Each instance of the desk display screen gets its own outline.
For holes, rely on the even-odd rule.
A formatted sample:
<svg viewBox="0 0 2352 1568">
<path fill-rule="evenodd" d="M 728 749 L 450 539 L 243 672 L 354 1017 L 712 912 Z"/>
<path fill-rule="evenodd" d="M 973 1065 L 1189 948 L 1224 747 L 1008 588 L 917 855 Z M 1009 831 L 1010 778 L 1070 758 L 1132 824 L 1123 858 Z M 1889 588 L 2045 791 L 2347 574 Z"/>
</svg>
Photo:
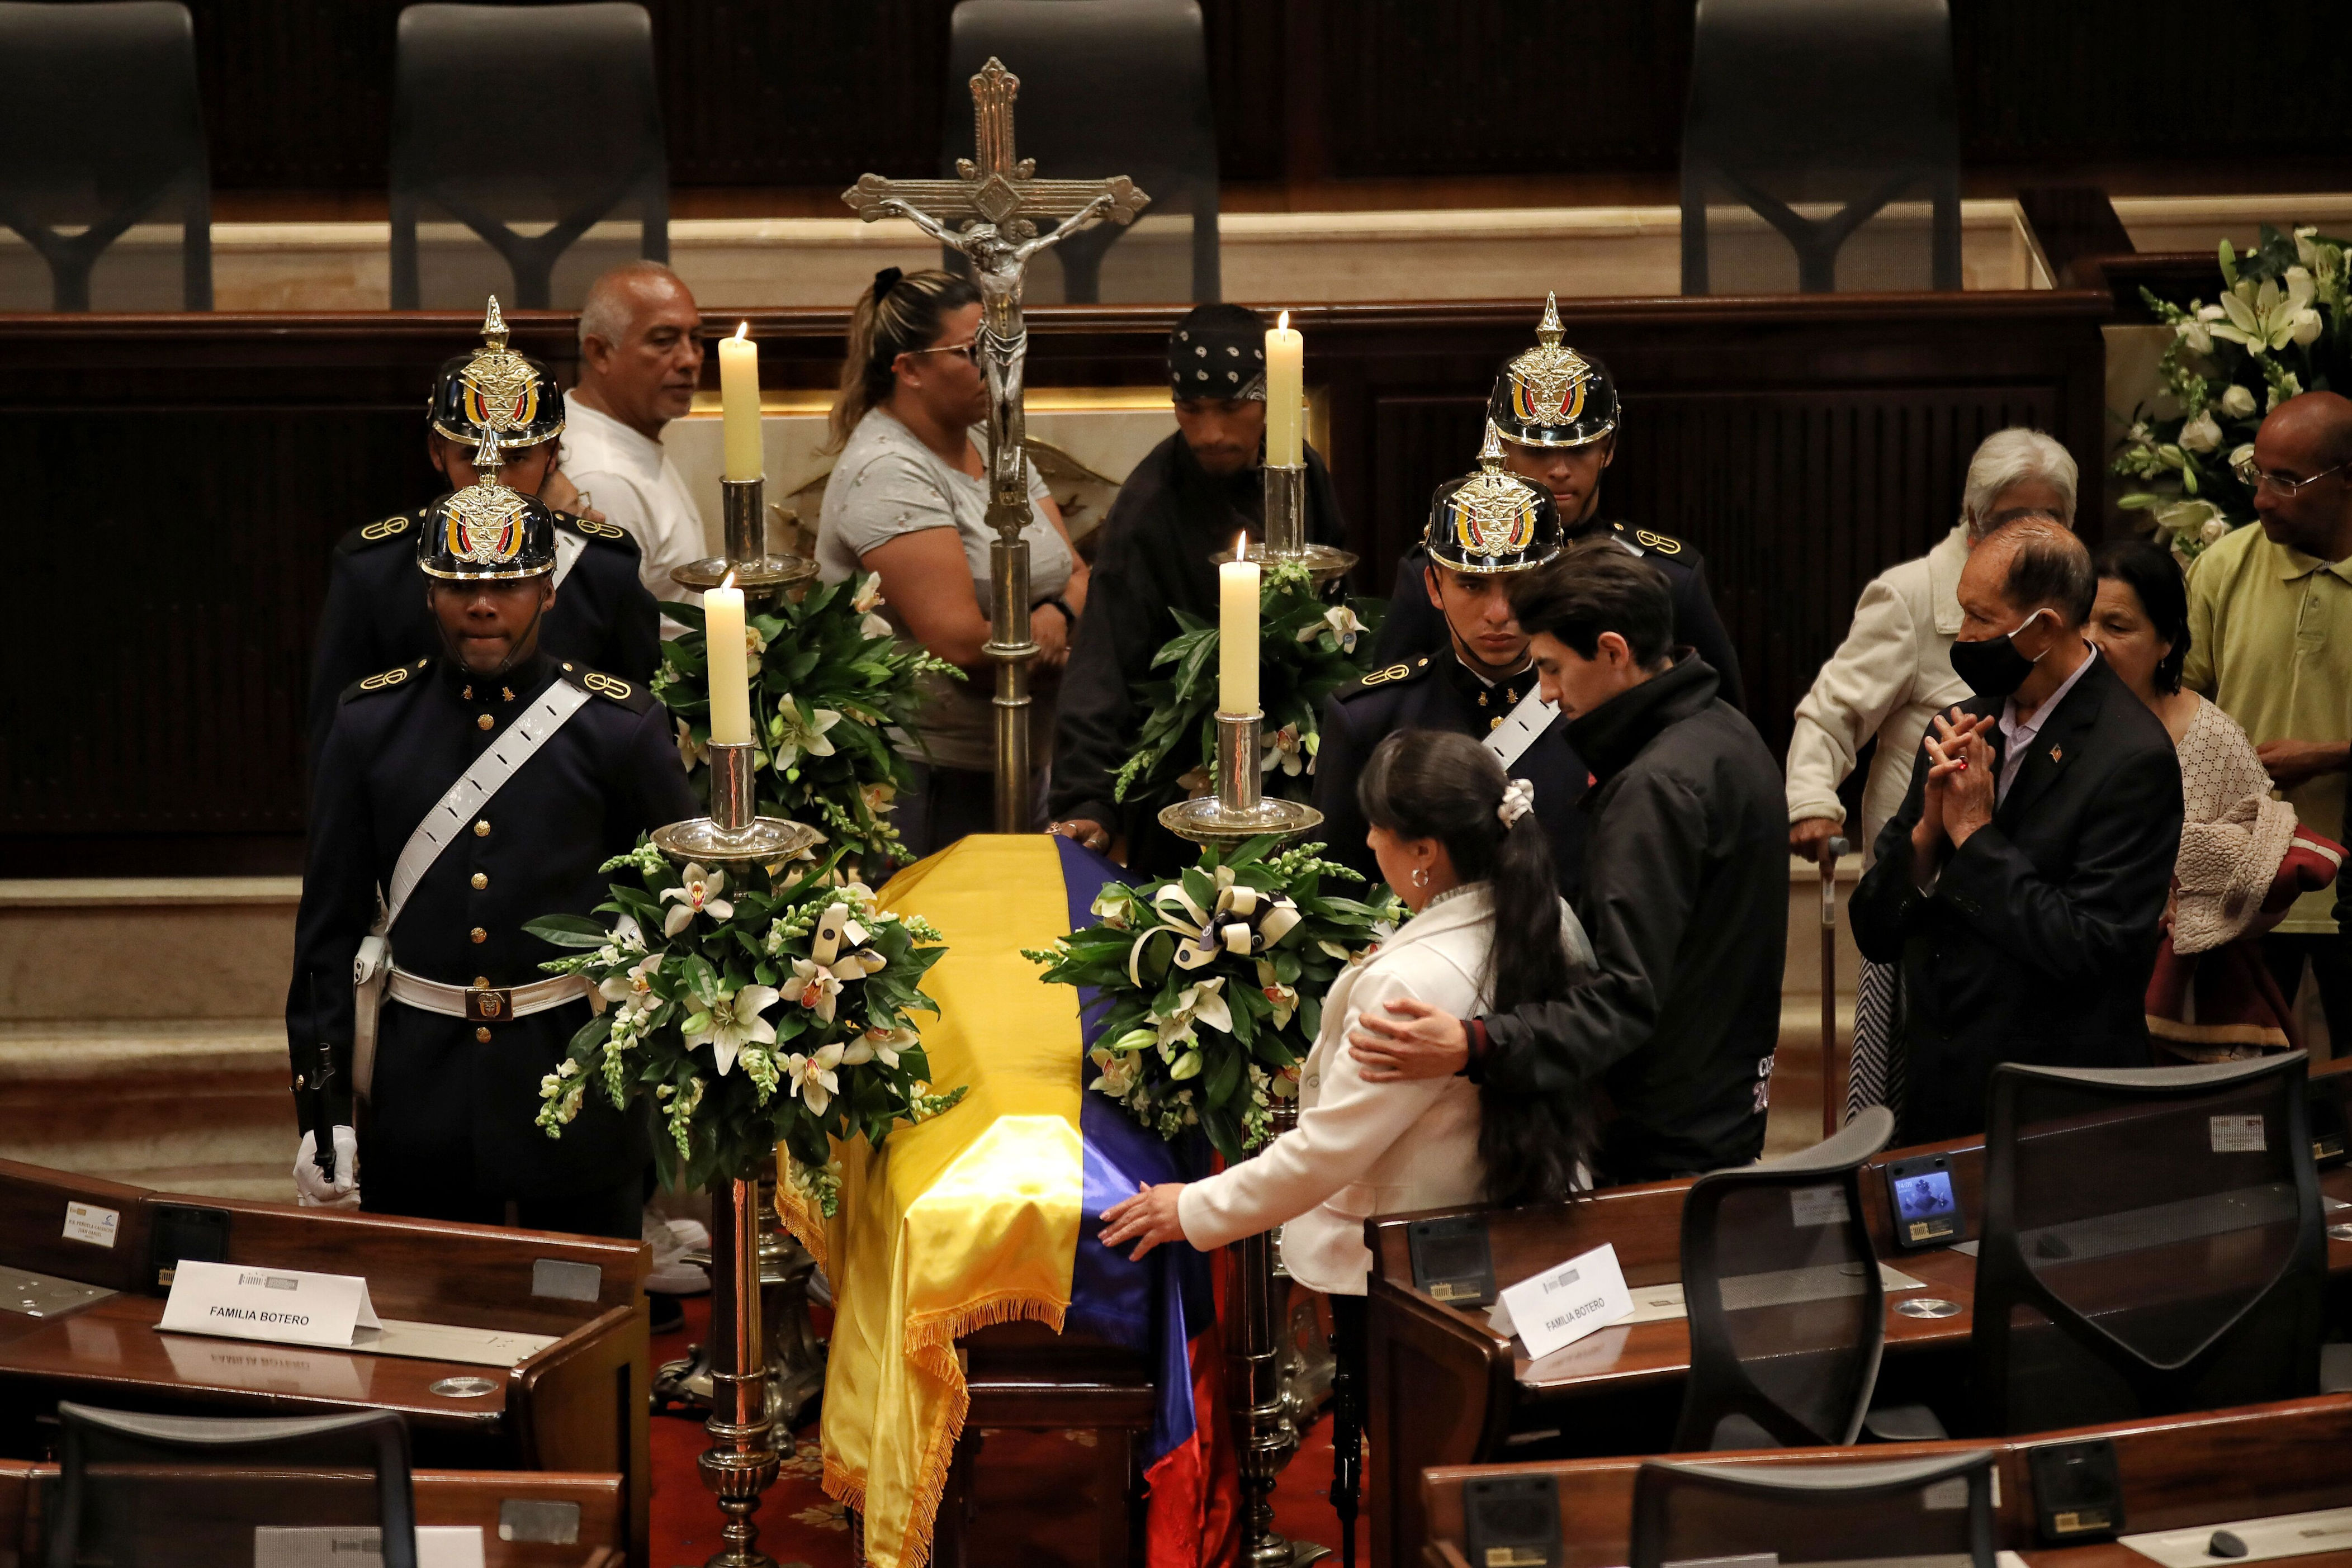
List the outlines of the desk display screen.
<svg viewBox="0 0 2352 1568">
<path fill-rule="evenodd" d="M 1897 1163 L 1887 1168 L 1889 1196 L 1894 1212 L 1895 1238 L 1904 1245 L 1913 1247 L 1944 1244 L 1959 1235 L 1962 1214 L 1948 1164 L 1938 1156 Z"/>
</svg>

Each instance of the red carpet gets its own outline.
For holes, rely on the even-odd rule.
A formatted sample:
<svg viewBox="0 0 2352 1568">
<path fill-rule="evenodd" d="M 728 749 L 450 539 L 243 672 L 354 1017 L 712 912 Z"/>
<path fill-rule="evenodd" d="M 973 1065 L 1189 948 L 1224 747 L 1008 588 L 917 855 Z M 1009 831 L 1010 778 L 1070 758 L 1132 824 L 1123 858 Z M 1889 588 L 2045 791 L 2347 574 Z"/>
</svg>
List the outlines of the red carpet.
<svg viewBox="0 0 2352 1568">
<path fill-rule="evenodd" d="M 1004 1568 L 1091 1563 L 1091 1524 L 1077 1510 L 1059 1511 L 1046 1499 L 1069 1498 L 1087 1485 L 1090 1466 L 1061 1458 L 1079 1455 L 1078 1434 L 1007 1432 L 990 1437 L 982 1468 L 982 1540 L 993 1542 L 1018 1515 L 1018 1541 L 1004 1541 Z M 720 1514 L 700 1482 L 694 1460 L 709 1443 L 699 1419 L 656 1416 L 651 1435 L 654 1478 L 651 1526 L 652 1568 L 692 1568 L 719 1551 Z M 783 1564 L 802 1563 L 808 1568 L 854 1568 L 842 1507 L 823 1495 L 815 1427 L 802 1430 L 755 1518 L 761 1529 L 759 1548 Z M 1286 1534 L 1337 1549 L 1339 1527 L 1328 1500 L 1331 1465 L 1328 1416 L 1313 1426 L 1300 1452 L 1285 1469 L 1276 1495 L 1276 1527 Z M 708 1296 L 686 1300 L 686 1327 L 653 1340 L 655 1364 L 684 1355 L 708 1325 Z M 1366 1536 L 1361 1517 L 1357 1527 L 1360 1553 Z M 819 1308 L 817 1330 L 827 1329 L 826 1314 Z"/>
</svg>

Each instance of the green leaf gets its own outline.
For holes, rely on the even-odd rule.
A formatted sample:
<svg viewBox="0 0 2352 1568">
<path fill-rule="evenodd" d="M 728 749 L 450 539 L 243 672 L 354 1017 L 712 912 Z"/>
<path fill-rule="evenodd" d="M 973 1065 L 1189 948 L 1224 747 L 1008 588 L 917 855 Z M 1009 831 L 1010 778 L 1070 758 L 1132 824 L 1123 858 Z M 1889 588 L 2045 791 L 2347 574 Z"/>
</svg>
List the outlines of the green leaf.
<svg viewBox="0 0 2352 1568">
<path fill-rule="evenodd" d="M 526 922 L 523 930 L 552 945 L 570 948 L 591 949 L 602 946 L 614 939 L 611 928 L 585 916 L 572 915 L 550 915 Z"/>
</svg>

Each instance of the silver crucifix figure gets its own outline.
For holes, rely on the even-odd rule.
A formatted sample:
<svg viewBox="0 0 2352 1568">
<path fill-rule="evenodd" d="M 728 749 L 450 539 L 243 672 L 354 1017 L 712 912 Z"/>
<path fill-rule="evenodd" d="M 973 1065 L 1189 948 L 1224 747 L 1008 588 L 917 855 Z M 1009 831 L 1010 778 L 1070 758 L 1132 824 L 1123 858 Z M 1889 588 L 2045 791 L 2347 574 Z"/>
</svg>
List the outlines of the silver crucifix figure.
<svg viewBox="0 0 2352 1568">
<path fill-rule="evenodd" d="M 1013 106 L 1020 82 L 993 57 L 971 80 L 976 120 L 976 160 L 960 160 L 954 180 L 891 181 L 869 172 L 842 198 L 864 221 L 902 217 L 967 258 L 983 305 L 978 344 L 989 391 L 990 502 L 986 518 L 998 536 L 992 549 L 992 620 L 985 654 L 995 663 L 995 827 L 1000 833 L 1028 831 L 1030 764 L 1027 665 L 1037 651 L 1031 631 L 1028 544 L 1022 534 L 1032 515 L 1025 479 L 1023 383 L 1026 343 L 1021 296 L 1025 265 L 1033 256 L 1106 219 L 1125 225 L 1150 200 L 1124 176 L 1094 181 L 1035 179 L 1034 160 L 1014 158 Z M 1063 220 L 1042 235 L 1034 218 Z"/>
</svg>

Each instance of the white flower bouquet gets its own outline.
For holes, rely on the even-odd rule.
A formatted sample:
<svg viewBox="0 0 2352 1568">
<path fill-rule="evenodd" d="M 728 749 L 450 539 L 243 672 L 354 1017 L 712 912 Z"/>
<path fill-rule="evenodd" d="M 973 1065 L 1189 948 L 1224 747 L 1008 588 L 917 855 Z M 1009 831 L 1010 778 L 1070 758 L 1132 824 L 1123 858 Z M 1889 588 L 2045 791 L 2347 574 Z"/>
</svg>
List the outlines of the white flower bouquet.
<svg viewBox="0 0 2352 1568">
<path fill-rule="evenodd" d="M 899 1122 L 921 1122 L 961 1101 L 963 1088 L 935 1093 L 912 1015 L 937 1009 L 920 989 L 921 977 L 946 950 L 929 923 L 880 910 L 865 884 L 835 878 L 841 850 L 782 886 L 755 871 L 753 887 L 733 886 L 726 871 L 674 866 L 646 841 L 602 868 L 636 873 L 612 885 L 608 924 L 574 915 L 541 917 L 525 928 L 556 946 L 582 950 L 542 967 L 588 977 L 604 1007 L 573 1039 L 564 1061 L 542 1082 L 539 1126 L 559 1138 L 593 1085 L 618 1109 L 650 1098 L 668 1134 L 655 1145 L 666 1183 L 691 1186 L 756 1175 L 783 1146 L 792 1181 L 831 1217 L 839 1189 L 830 1143 L 862 1136 L 877 1147 Z"/>
<path fill-rule="evenodd" d="M 2142 405 L 2113 464 L 2116 474 L 2148 482 L 2148 487 L 2120 497 L 2121 507 L 2147 512 L 2157 534 L 2184 561 L 2253 517 L 2252 487 L 2239 470 L 2250 464 L 2255 431 L 2269 411 L 2303 391 L 2352 388 L 2352 308 L 2348 308 L 2346 243 L 2302 226 L 2284 235 L 2264 225 L 2256 248 L 2241 256 L 2225 239 L 2218 251 L 2226 288 L 2215 302 L 2177 306 L 2142 289 L 2147 305 L 2175 334 L 2159 364 L 2162 386 L 2179 411 L 2166 418 Z"/>
</svg>

